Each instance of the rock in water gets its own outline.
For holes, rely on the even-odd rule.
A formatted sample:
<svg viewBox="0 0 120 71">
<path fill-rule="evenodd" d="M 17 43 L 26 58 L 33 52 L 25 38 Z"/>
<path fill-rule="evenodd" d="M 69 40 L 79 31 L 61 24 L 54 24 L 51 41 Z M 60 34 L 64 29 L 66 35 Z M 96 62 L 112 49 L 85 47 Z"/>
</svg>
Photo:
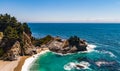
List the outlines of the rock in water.
<svg viewBox="0 0 120 71">
<path fill-rule="evenodd" d="M 80 65 L 76 64 L 78 65 L 75 66 L 81 69 L 85 67 L 84 66 Z"/>
<path fill-rule="evenodd" d="M 69 41 L 68 40 L 63 40 L 61 39 L 61 41 L 59 41 L 55 39 L 48 46 L 51 51 L 59 53 L 66 54 L 66 53 L 74 53 L 79 51 L 87 51 L 87 48 L 86 47 L 87 47 L 87 43 L 84 40 L 79 40 L 79 43 L 77 43 L 77 46 L 76 43 L 74 41 L 72 41 L 72 43 L 69 43 Z M 72 46 L 71 44 L 74 43 L 73 45 L 75 46 Z M 59 39 L 60 40 L 60 38 Z M 74 39 L 73 40 L 74 40 Z"/>
</svg>

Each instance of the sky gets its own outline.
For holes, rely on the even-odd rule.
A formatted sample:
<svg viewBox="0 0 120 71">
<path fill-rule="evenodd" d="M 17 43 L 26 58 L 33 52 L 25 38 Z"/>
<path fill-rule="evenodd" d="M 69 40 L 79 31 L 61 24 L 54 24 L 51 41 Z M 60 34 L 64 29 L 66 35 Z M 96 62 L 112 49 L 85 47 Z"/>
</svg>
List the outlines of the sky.
<svg viewBox="0 0 120 71">
<path fill-rule="evenodd" d="M 80 22 L 120 22 L 120 0 L 0 0 L 0 14 L 4 14 L 7 13 L 11 15 L 16 17 L 19 21 L 24 22 L 59 22 L 57 23 L 62 22 Z"/>
</svg>

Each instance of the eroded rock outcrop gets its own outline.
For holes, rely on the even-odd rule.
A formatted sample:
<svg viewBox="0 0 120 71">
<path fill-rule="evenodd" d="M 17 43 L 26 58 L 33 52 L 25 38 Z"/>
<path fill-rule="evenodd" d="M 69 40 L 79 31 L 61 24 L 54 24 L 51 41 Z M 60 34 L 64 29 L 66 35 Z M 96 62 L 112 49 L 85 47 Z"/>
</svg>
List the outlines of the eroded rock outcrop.
<svg viewBox="0 0 120 71">
<path fill-rule="evenodd" d="M 36 51 L 36 47 L 32 44 L 31 39 L 24 31 L 23 33 L 23 37 L 22 41 L 23 39 L 22 43 L 23 41 L 23 45 L 22 47 L 19 41 L 3 40 L 2 43 L 1 42 L 0 47 L 7 47 L 8 48 L 4 48 L 4 53 L 2 57 L 0 59 L 7 60 L 14 60 L 19 59 L 17 58 L 21 55 L 32 55 L 38 53 Z M 6 46 L 6 45 L 7 45 L 8 46 Z"/>
<path fill-rule="evenodd" d="M 12 45 L 14 46 L 10 47 L 12 49 L 10 49 L 3 55 L 3 59 L 6 60 L 14 60 L 18 59 L 18 58 L 20 55 L 21 51 L 21 47 L 19 42 L 17 41 Z"/>
<path fill-rule="evenodd" d="M 23 34 L 23 43 L 24 41 L 23 47 L 23 51 L 25 55 L 32 55 L 36 53 L 36 49 L 34 45 L 32 44 L 31 39 L 24 31 Z"/>
<path fill-rule="evenodd" d="M 0 32 L 0 43 L 1 43 L 3 36 L 3 32 Z"/>
<path fill-rule="evenodd" d="M 79 44 L 78 45 L 71 46 L 68 40 L 62 40 L 62 39 L 60 39 L 58 40 L 58 39 L 56 40 L 55 38 L 48 46 L 51 51 L 53 51 L 53 52 L 62 53 L 62 54 L 66 54 L 66 53 L 74 53 L 79 51 L 87 51 L 86 47 L 87 47 L 87 43 L 85 42 L 85 40 L 79 40 Z M 60 41 L 61 40 L 61 41 Z"/>
</svg>

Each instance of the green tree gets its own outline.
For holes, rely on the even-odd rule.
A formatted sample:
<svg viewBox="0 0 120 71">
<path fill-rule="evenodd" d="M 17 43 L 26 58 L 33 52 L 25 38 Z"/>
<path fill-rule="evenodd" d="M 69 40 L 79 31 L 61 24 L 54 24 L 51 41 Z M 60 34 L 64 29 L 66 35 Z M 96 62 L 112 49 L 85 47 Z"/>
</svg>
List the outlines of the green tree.
<svg viewBox="0 0 120 71">
<path fill-rule="evenodd" d="M 24 32 L 28 34 L 30 36 L 31 36 L 31 32 L 29 27 L 28 27 L 27 23 L 23 23 Z"/>
<path fill-rule="evenodd" d="M 10 39 L 18 39 L 19 37 L 16 30 L 13 28 L 9 26 L 5 29 L 4 35 L 5 33 L 5 37 L 6 37 Z"/>
<path fill-rule="evenodd" d="M 74 46 L 79 46 L 80 40 L 80 38 L 76 36 L 72 36 L 68 39 L 69 45 Z"/>
</svg>

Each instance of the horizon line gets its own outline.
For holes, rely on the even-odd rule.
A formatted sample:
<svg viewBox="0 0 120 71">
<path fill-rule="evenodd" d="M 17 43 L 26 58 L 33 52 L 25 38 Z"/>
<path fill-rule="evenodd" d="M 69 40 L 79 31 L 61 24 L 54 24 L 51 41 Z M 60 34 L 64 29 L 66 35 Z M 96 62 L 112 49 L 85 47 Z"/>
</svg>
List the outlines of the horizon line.
<svg viewBox="0 0 120 71">
<path fill-rule="evenodd" d="M 108 23 L 120 24 L 120 22 L 26 22 L 29 24 L 30 23 L 34 23 L 38 24 L 42 23 L 40 24 L 45 23 L 43 24 L 48 23 L 53 24 L 51 23 L 55 24 L 53 23 L 59 23 L 57 24 L 62 23 L 66 24 L 69 23 L 81 24 L 85 24 L 89 23 L 93 24 L 97 23 L 97 24 L 101 23 L 100 24 L 104 23 L 102 24 L 108 24 L 106 23 L 110 24 Z"/>
</svg>

